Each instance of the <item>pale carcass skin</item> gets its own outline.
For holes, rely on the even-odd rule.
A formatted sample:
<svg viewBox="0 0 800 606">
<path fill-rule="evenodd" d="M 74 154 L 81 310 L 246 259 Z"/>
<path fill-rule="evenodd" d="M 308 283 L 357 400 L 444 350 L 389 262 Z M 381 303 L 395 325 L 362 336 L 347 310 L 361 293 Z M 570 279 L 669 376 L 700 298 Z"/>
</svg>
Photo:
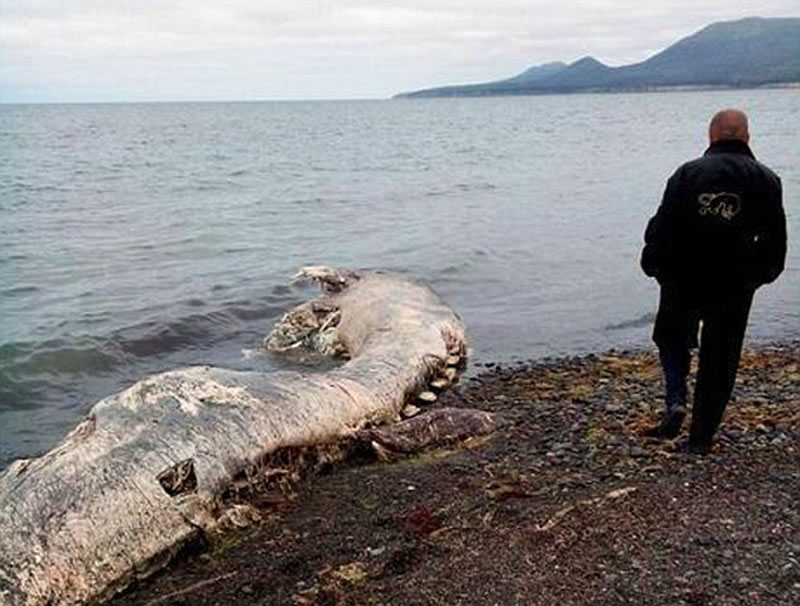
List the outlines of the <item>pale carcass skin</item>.
<svg viewBox="0 0 800 606">
<path fill-rule="evenodd" d="M 445 370 L 449 359 L 465 352 L 464 328 L 455 313 L 427 287 L 374 273 L 328 272 L 337 277 L 323 301 L 341 312 L 336 331 L 351 360 L 326 373 L 276 372 L 272 373 L 240 372 L 210 367 L 192 367 L 151 376 L 95 404 L 88 416 L 60 445 L 39 458 L 15 461 L 0 477 L 0 604 L 75 604 L 105 599 L 131 582 L 163 566 L 183 544 L 214 527 L 221 514 L 219 496 L 235 474 L 271 452 L 286 447 L 329 442 L 351 434 L 372 419 L 396 417 L 407 399 L 423 389 L 429 379 Z"/>
</svg>

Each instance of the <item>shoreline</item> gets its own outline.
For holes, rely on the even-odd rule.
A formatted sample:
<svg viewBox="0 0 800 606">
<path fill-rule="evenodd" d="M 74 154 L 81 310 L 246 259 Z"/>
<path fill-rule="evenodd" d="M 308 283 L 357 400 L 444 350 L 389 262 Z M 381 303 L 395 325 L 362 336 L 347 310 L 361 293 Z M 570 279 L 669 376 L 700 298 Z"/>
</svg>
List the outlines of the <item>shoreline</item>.
<svg viewBox="0 0 800 606">
<path fill-rule="evenodd" d="M 667 85 L 646 85 L 622 87 L 602 87 L 535 89 L 530 89 L 514 91 L 490 92 L 484 92 L 473 94 L 427 94 L 425 90 L 406 93 L 399 93 L 389 98 L 389 100 L 402 100 L 470 98 L 505 97 L 536 96 L 598 94 L 620 94 L 718 91 L 743 90 L 800 90 L 800 81 L 783 81 L 760 84 L 747 85 L 725 84 L 689 84 Z"/>
<path fill-rule="evenodd" d="M 445 393 L 434 406 L 474 407 L 497 414 L 502 423 L 493 436 L 391 462 L 345 461 L 261 501 L 264 520 L 234 534 L 211 551 L 178 562 L 118 597 L 111 603 L 254 604 L 555 604 L 739 604 L 742 598 L 765 605 L 800 602 L 800 510 L 796 506 L 800 474 L 800 340 L 747 346 L 736 386 L 712 454 L 703 458 L 682 453 L 680 441 L 661 443 L 639 437 L 639 430 L 656 419 L 662 400 L 660 372 L 655 351 L 612 351 L 501 366 L 491 363 L 454 390 Z"/>
</svg>

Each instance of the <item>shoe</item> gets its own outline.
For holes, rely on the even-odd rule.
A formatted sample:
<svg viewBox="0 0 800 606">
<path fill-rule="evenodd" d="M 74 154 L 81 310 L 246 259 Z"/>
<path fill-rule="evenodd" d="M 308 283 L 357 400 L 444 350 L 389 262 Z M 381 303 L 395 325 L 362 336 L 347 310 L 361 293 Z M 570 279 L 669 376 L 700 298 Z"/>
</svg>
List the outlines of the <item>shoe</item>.
<svg viewBox="0 0 800 606">
<path fill-rule="evenodd" d="M 711 442 L 699 442 L 690 440 L 688 444 L 688 453 L 703 456 L 710 454 L 712 449 L 712 445 Z"/>
<path fill-rule="evenodd" d="M 667 410 L 659 424 L 648 429 L 641 434 L 645 437 L 663 439 L 673 439 L 679 435 L 681 427 L 686 416 L 686 407 L 679 405 Z"/>
<path fill-rule="evenodd" d="M 697 417 L 696 413 L 693 417 L 689 433 L 688 444 L 688 449 L 689 453 L 699 455 L 706 455 L 710 453 L 712 449 L 712 442 L 715 429 L 709 429 L 708 425 L 705 419 Z"/>
</svg>

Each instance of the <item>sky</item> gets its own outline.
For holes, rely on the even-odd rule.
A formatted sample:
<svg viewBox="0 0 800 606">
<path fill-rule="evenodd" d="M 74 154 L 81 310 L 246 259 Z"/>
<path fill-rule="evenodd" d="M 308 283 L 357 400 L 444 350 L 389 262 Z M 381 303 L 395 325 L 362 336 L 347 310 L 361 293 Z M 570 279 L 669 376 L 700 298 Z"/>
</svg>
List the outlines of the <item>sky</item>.
<svg viewBox="0 0 800 606">
<path fill-rule="evenodd" d="M 443 85 L 486 81 L 513 76 L 533 65 L 559 60 L 571 62 L 589 54 L 612 66 L 641 61 L 712 22 L 752 16 L 800 16 L 798 0 L 603 0 L 392 0 L 216 0 L 0 0 L 0 102 L 43 102 L 265 100 L 384 98 L 399 92 Z"/>
</svg>

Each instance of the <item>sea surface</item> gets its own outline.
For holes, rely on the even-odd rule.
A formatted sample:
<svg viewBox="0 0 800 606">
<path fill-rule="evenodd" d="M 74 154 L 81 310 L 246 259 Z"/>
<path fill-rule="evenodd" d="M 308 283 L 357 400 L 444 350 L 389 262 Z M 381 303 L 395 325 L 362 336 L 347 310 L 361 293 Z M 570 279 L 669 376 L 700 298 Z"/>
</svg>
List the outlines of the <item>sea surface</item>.
<svg viewBox="0 0 800 606">
<path fill-rule="evenodd" d="M 751 115 L 752 146 L 757 156 L 782 175 L 790 232 L 790 254 L 785 275 L 757 294 L 748 336 L 750 342 L 796 339 L 800 334 L 800 127 L 800 90 L 740 91 L 332 102 L 33 105 L 0 105 L 0 469 L 14 458 L 34 456 L 55 445 L 97 401 L 150 373 L 198 363 L 269 372 L 278 363 L 259 351 L 263 337 L 280 314 L 314 294 L 311 288 L 292 284 L 291 275 L 304 264 L 381 269 L 430 284 L 464 318 L 476 361 L 512 361 L 617 348 L 648 347 L 658 288 L 639 271 L 638 260 L 645 223 L 656 208 L 666 179 L 679 163 L 704 152 L 707 120 L 719 107 L 740 106 Z"/>
</svg>

